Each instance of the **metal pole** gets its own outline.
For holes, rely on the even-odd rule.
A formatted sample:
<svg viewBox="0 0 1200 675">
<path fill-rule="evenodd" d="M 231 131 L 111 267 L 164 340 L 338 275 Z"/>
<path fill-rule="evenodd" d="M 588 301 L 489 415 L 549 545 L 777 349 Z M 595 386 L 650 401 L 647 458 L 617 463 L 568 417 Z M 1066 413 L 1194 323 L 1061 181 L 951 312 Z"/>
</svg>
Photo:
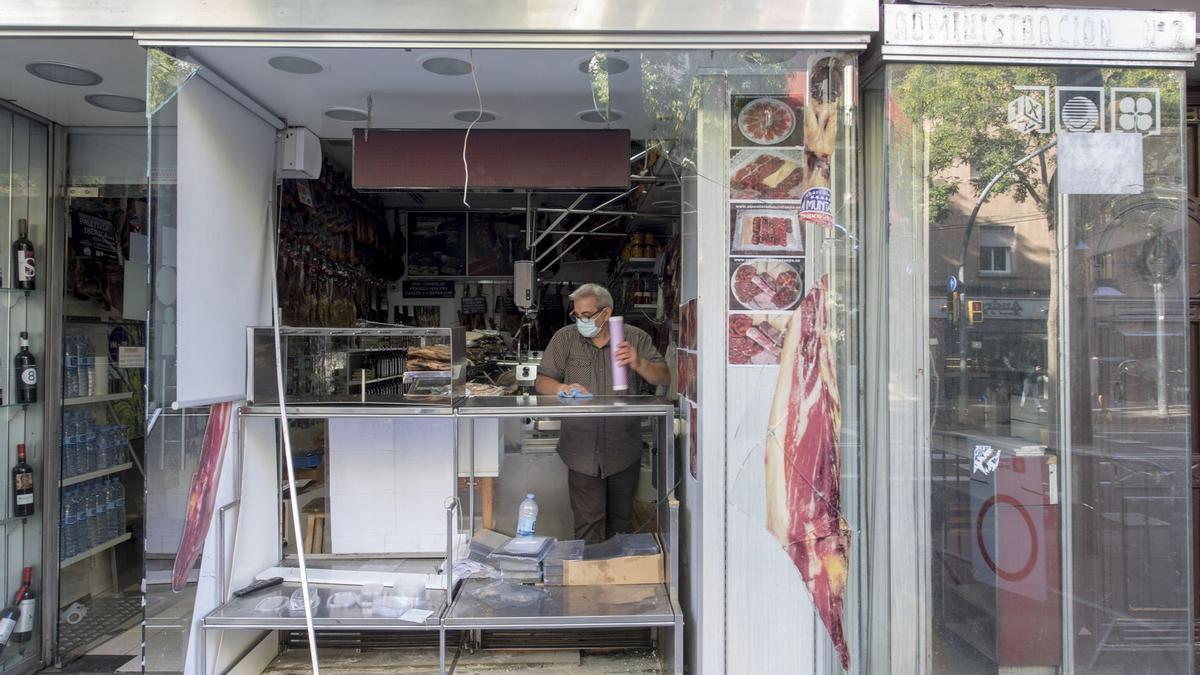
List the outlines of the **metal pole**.
<svg viewBox="0 0 1200 675">
<path fill-rule="evenodd" d="M 574 201 L 568 209 L 562 211 L 560 215 L 548 226 L 548 228 L 535 238 L 529 248 L 535 247 L 538 243 L 555 229 L 575 207 L 587 197 L 589 193 L 581 193 L 578 198 Z M 540 209 L 547 211 L 554 212 L 557 210 L 547 209 Z M 514 207 L 516 210 L 520 207 Z"/>
<path fill-rule="evenodd" d="M 580 244 L 583 240 L 582 238 L 578 239 L 563 250 L 561 252 L 557 257 L 539 271 L 544 271 L 552 265 L 562 259 L 568 253 Z M 616 221 L 618 217 L 613 218 L 599 225 L 588 233 L 589 234 L 593 233 L 602 228 L 607 226 Z M 541 261 L 535 259 L 535 263 Z M 548 251 L 547 254 L 551 252 L 552 251 Z"/>
</svg>

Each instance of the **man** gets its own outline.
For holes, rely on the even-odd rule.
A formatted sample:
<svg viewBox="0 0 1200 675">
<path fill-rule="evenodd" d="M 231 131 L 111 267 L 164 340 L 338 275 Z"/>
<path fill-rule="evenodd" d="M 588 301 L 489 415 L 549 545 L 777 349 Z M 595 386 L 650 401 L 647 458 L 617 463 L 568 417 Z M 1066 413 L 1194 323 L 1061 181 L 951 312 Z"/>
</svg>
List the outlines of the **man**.
<svg viewBox="0 0 1200 675">
<path fill-rule="evenodd" d="M 641 419 L 636 417 L 567 418 L 562 421 L 558 451 L 569 470 L 568 482 L 576 537 L 590 543 L 600 542 L 615 534 L 632 531 L 633 500 L 639 476 L 642 452 Z M 570 294 L 573 324 L 558 330 L 549 343 L 539 368 L 536 389 L 539 394 L 556 395 L 574 388 L 597 396 L 617 394 L 612 388 L 610 345 L 608 320 L 612 317 L 613 300 L 608 290 L 596 284 L 585 284 Z M 637 393 L 644 381 L 656 386 L 669 384 L 671 376 L 666 363 L 654 347 L 648 334 L 637 327 L 626 325 L 625 341 L 615 346 L 616 361 L 629 369 L 629 393 Z"/>
</svg>

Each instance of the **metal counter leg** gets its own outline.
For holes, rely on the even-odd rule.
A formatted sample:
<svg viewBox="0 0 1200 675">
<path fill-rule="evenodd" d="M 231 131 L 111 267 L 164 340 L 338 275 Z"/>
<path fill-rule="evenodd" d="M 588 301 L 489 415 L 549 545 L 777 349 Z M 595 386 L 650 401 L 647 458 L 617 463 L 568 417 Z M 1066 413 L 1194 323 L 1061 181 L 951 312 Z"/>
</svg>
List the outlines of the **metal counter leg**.
<svg viewBox="0 0 1200 675">
<path fill-rule="evenodd" d="M 200 622 L 200 642 L 198 651 L 199 665 L 199 675 L 207 675 L 207 651 L 208 643 L 207 639 L 208 633 L 203 621 Z M 145 647 L 143 644 L 143 658 L 144 658 Z M 186 663 L 184 669 L 186 673 Z"/>
<path fill-rule="evenodd" d="M 446 630 L 444 626 L 439 628 L 439 675 L 446 675 Z"/>
</svg>

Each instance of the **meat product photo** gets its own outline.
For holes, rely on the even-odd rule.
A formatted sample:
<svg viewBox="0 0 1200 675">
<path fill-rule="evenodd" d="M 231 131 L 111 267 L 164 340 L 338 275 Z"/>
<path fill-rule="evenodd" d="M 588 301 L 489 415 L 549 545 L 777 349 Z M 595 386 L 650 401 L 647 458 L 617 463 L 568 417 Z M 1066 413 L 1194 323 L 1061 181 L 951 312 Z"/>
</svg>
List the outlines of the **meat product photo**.
<svg viewBox="0 0 1200 675">
<path fill-rule="evenodd" d="M 185 514 L 184 528 L 172 572 L 172 590 L 178 593 L 186 589 L 189 574 L 202 552 L 212 519 L 224 454 L 233 413 L 233 404 L 227 402 L 211 405 L 209 413 L 209 420 L 203 437 L 200 459 L 193 474 Z"/>
<path fill-rule="evenodd" d="M 765 449 L 767 525 L 803 577 L 815 607 L 836 648 L 843 669 L 849 670 L 849 650 L 843 624 L 843 600 L 847 582 L 851 533 L 841 509 L 841 465 L 840 448 L 841 410 L 833 348 L 831 343 L 827 276 L 815 286 L 811 288 L 792 315 L 786 333 L 769 420 Z"/>
</svg>

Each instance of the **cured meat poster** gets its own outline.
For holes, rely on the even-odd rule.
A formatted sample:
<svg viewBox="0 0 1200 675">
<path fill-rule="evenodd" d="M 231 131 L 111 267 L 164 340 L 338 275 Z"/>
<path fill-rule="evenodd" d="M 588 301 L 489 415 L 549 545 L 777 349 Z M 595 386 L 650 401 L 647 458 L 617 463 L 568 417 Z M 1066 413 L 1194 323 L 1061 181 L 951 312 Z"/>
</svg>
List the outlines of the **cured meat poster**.
<svg viewBox="0 0 1200 675">
<path fill-rule="evenodd" d="M 805 192 L 804 152 L 799 150 L 771 149 L 747 149 L 734 152 L 730 161 L 730 198 L 736 200 L 776 200 L 799 201 Z"/>
<path fill-rule="evenodd" d="M 789 314 L 739 313 L 729 313 L 728 318 L 728 364 L 732 366 L 767 366 L 779 364 L 786 330 L 789 318 Z"/>
<path fill-rule="evenodd" d="M 731 147 L 756 147 L 760 146 L 797 147 L 803 143 L 803 103 L 799 97 L 771 95 L 736 95 L 731 97 L 731 109 L 733 121 L 731 125 Z"/>
<path fill-rule="evenodd" d="M 680 306 L 680 326 L 679 343 L 676 352 L 678 361 L 677 370 L 677 393 L 686 400 L 696 404 L 698 400 L 697 384 L 698 354 L 696 348 L 696 299 L 691 300 Z"/>
<path fill-rule="evenodd" d="M 804 230 L 798 207 L 766 207 L 739 204 L 733 207 L 731 213 L 731 232 L 730 251 L 734 254 L 745 254 L 791 256 L 803 256 L 805 252 Z"/>
<path fill-rule="evenodd" d="M 730 264 L 731 273 L 729 309 L 734 310 L 767 311 L 772 312 L 789 311 L 797 305 L 804 285 L 802 259 L 752 258 L 732 257 Z"/>
<path fill-rule="evenodd" d="M 688 415 L 688 431 L 687 440 L 689 447 L 689 467 L 691 475 L 694 480 L 698 480 L 698 448 L 699 444 L 698 425 L 698 407 L 693 403 L 687 403 Z"/>
</svg>

